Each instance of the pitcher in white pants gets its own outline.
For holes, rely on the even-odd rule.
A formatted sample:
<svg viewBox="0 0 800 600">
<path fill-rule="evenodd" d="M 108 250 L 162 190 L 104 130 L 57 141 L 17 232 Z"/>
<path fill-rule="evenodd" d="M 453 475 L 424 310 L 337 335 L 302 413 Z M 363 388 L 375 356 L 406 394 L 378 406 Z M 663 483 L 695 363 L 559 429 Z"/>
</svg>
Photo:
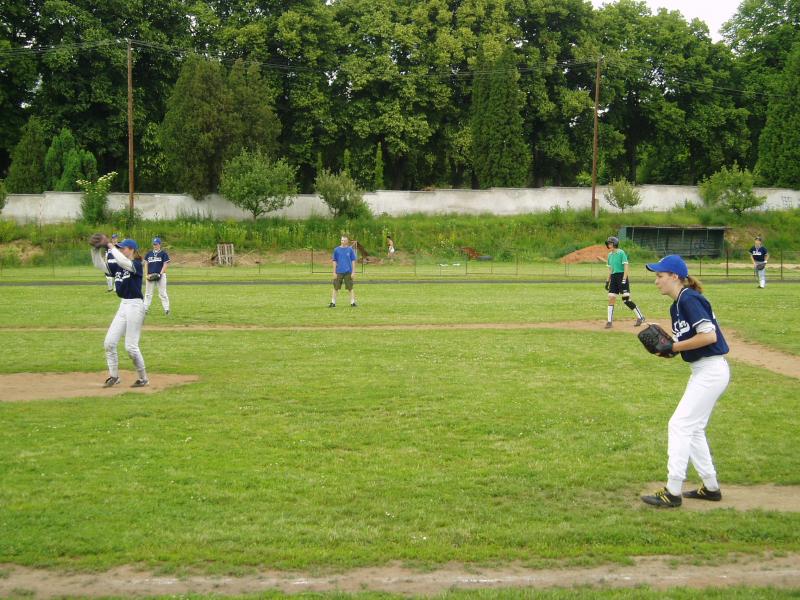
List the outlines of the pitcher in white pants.
<svg viewBox="0 0 800 600">
<path fill-rule="evenodd" d="M 134 240 L 126 239 L 117 244 L 107 241 L 108 256 L 114 258 L 115 262 L 105 261 L 99 248 L 93 248 L 92 253 L 93 264 L 99 269 L 106 270 L 114 276 L 115 291 L 121 299 L 120 305 L 104 340 L 104 345 L 109 373 L 109 377 L 104 381 L 104 387 L 111 387 L 120 383 L 117 346 L 124 334 L 126 351 L 133 362 L 139 376 L 131 387 L 143 387 L 149 384 L 143 357 L 139 347 L 139 343 L 145 312 L 142 292 L 143 268 L 142 260 L 138 253 L 138 246 Z"/>
<path fill-rule="evenodd" d="M 684 393 L 669 422 L 668 429 L 668 477 L 666 486 L 651 495 L 641 496 L 644 503 L 661 508 L 681 507 L 682 498 L 720 502 L 722 496 L 706 435 L 706 428 L 716 403 L 727 387 L 730 377 L 729 365 L 724 357 L 729 349 L 709 302 L 702 294 L 702 284 L 689 275 L 686 263 L 678 255 L 669 255 L 658 262 L 646 265 L 647 269 L 656 273 L 656 286 L 662 294 L 670 296 L 674 301 L 670 308 L 674 340 L 670 355 L 680 353 L 683 360 L 691 364 L 691 375 Z M 690 461 L 704 483 L 698 489 L 683 492 L 682 488 Z"/>
</svg>

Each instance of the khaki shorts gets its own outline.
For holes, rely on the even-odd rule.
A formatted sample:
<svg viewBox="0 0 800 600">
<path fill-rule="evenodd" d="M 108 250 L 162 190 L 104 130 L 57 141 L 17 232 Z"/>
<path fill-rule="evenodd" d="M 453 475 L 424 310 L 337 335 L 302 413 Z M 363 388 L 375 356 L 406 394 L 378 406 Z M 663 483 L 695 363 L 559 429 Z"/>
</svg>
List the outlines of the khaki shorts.
<svg viewBox="0 0 800 600">
<path fill-rule="evenodd" d="M 351 273 L 344 273 L 340 274 L 338 272 L 333 280 L 333 286 L 335 290 L 340 290 L 342 286 L 342 282 L 344 282 L 345 288 L 349 291 L 353 289 L 354 284 Z"/>
</svg>

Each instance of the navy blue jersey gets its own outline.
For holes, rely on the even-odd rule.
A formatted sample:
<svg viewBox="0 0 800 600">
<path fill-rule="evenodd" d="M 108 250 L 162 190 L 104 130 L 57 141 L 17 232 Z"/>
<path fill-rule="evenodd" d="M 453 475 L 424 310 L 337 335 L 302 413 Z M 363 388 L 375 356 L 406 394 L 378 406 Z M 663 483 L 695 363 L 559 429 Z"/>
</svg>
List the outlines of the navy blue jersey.
<svg viewBox="0 0 800 600">
<path fill-rule="evenodd" d="M 768 254 L 768 249 L 764 246 L 757 248 L 754 245 L 749 251 L 751 255 L 756 262 L 762 262 L 766 261 L 766 258 Z"/>
<path fill-rule="evenodd" d="M 157 252 L 150 250 L 145 256 L 145 260 L 147 261 L 148 269 L 148 273 L 161 273 L 163 269 L 164 264 L 168 263 L 170 259 L 166 251 L 161 250 Z"/>
<path fill-rule="evenodd" d="M 120 298 L 125 299 L 143 299 L 142 289 L 143 273 L 143 265 L 142 261 L 133 259 L 132 262 L 135 273 L 122 268 L 116 262 L 108 263 L 109 272 L 114 278 L 115 291 Z"/>
<path fill-rule="evenodd" d="M 679 341 L 684 341 L 692 338 L 697 334 L 696 327 L 702 323 L 709 322 L 715 326 L 717 339 L 715 343 L 693 350 L 682 351 L 681 355 L 684 361 L 693 362 L 704 357 L 727 354 L 729 350 L 728 346 L 717 322 L 711 306 L 707 299 L 700 293 L 690 288 L 684 288 L 670 308 L 673 332 Z"/>
<path fill-rule="evenodd" d="M 347 246 L 347 247 L 338 246 L 333 250 L 332 259 L 336 264 L 336 273 L 340 274 L 353 273 L 353 264 L 357 259 L 356 254 L 352 247 Z"/>
</svg>

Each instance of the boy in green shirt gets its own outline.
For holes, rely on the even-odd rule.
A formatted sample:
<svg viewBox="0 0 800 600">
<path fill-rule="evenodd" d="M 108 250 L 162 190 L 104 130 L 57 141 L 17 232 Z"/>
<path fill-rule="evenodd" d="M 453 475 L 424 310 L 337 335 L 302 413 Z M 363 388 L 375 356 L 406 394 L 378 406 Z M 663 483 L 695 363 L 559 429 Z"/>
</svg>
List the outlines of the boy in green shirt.
<svg viewBox="0 0 800 600">
<path fill-rule="evenodd" d="M 617 295 L 622 295 L 624 304 L 638 316 L 633 326 L 638 327 L 645 321 L 643 314 L 634 302 L 630 299 L 629 266 L 627 255 L 619 246 L 619 241 L 617 237 L 611 236 L 606 241 L 606 247 L 610 250 L 607 262 L 609 274 L 605 283 L 605 288 L 608 292 L 607 322 L 604 328 L 608 329 L 612 327 L 614 308 Z"/>
</svg>

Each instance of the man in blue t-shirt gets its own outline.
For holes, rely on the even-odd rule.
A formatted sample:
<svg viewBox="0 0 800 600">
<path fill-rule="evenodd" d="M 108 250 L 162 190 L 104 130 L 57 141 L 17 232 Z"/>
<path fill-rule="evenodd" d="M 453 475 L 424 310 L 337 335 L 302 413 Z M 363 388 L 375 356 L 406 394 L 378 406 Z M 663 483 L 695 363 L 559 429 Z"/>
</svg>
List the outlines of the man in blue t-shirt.
<svg viewBox="0 0 800 600">
<path fill-rule="evenodd" d="M 754 245 L 749 251 L 756 275 L 759 281 L 759 288 L 764 288 L 766 284 L 766 266 L 769 254 L 767 248 L 762 245 L 762 238 L 758 235 L 754 241 Z"/>
<path fill-rule="evenodd" d="M 328 308 L 335 308 L 338 291 L 341 289 L 343 281 L 346 288 L 350 293 L 350 303 L 351 307 L 356 307 L 353 279 L 355 274 L 354 265 L 357 259 L 355 251 L 350 245 L 348 236 L 343 235 L 340 241 L 340 245 L 334 249 L 332 254 L 333 272 L 333 287 L 332 298 Z"/>
</svg>

